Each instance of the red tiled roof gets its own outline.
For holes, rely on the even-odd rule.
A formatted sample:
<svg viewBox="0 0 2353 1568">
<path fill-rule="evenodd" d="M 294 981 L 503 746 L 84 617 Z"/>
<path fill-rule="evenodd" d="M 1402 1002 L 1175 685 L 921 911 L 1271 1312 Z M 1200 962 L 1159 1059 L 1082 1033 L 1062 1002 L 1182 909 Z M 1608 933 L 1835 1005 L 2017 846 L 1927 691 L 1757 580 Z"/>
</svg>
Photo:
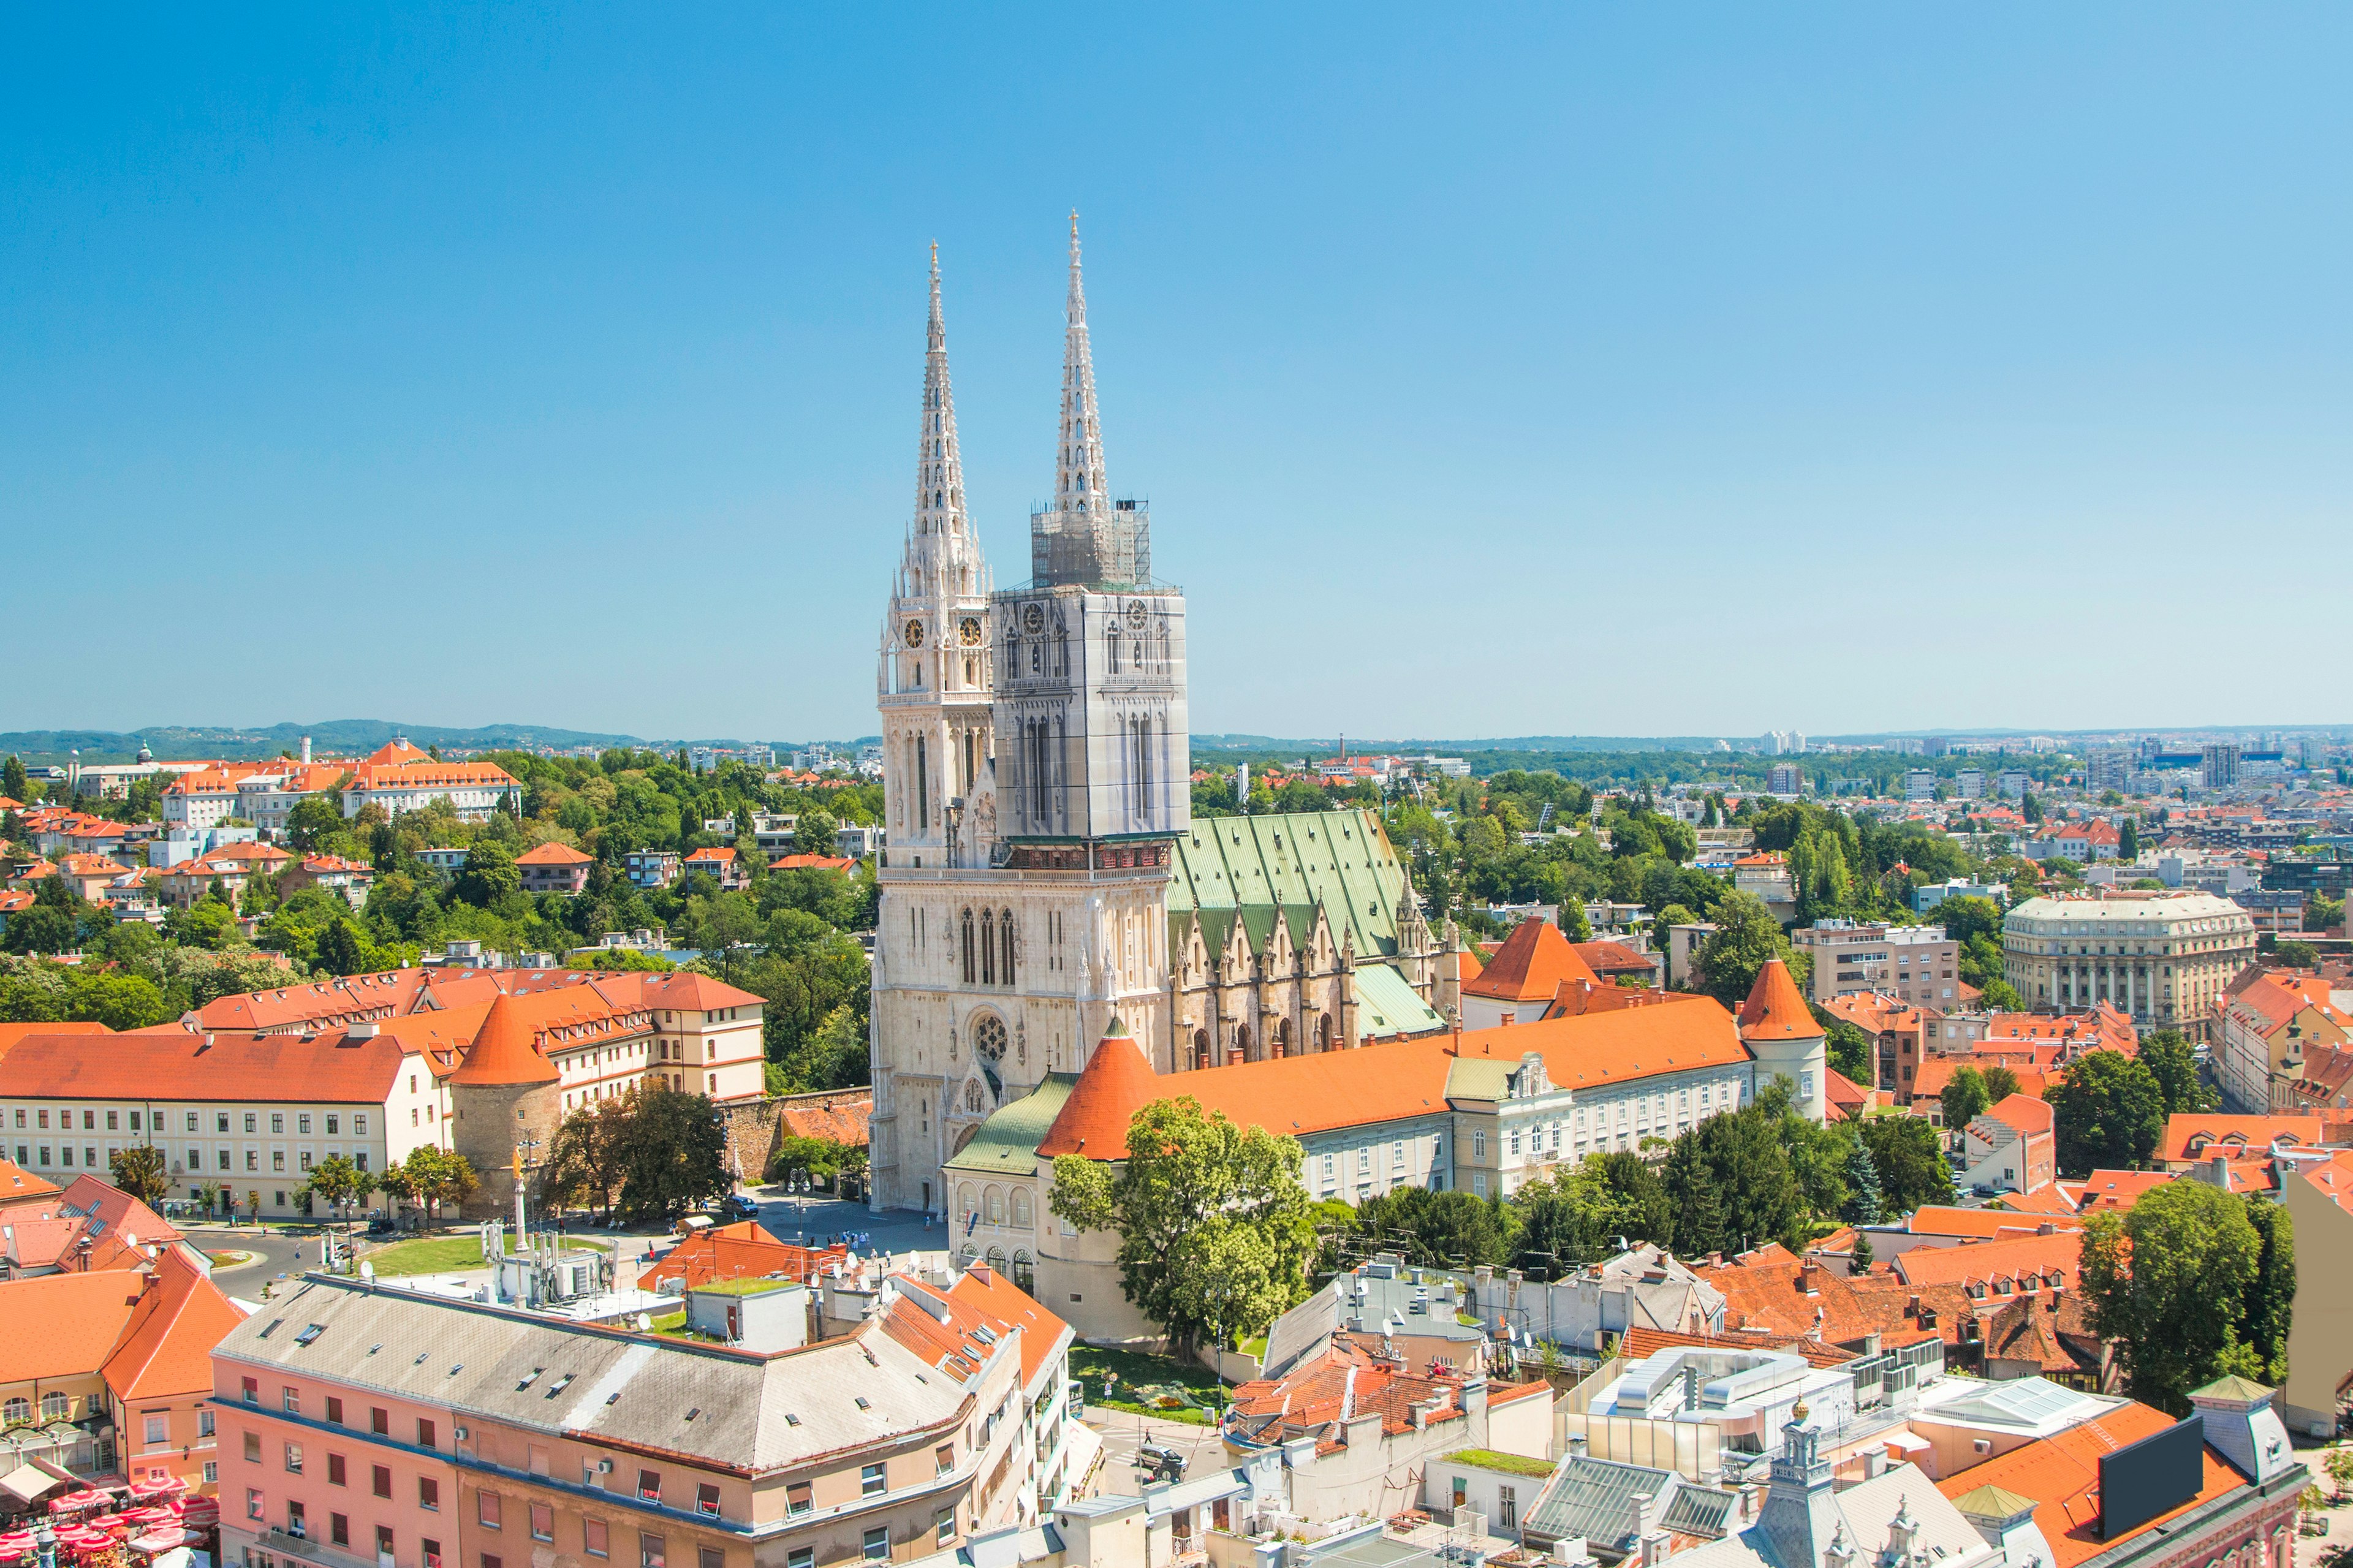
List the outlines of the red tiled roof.
<svg viewBox="0 0 2353 1568">
<path fill-rule="evenodd" d="M 1041 1159 L 1080 1153 L 1095 1160 L 1119 1160 L 1127 1156 L 1126 1133 L 1135 1112 L 1153 1100 L 1183 1091 L 1165 1087 L 1124 1023 L 1114 1017 L 1038 1148 Z M 1172 1083 L 1192 1075 L 1177 1074 L 1165 1081 Z"/>
<path fill-rule="evenodd" d="M 1778 957 L 1769 959 L 1760 967 L 1751 991 L 1738 1015 L 1738 1028 L 1744 1039 L 1789 1040 L 1820 1037 L 1825 1031 L 1815 1020 L 1785 963 Z"/>
<path fill-rule="evenodd" d="M 778 1273 L 804 1282 L 828 1264 L 847 1258 L 846 1247 L 814 1248 L 778 1241 L 754 1220 L 706 1230 L 682 1239 L 678 1246 L 639 1274 L 638 1289 L 652 1291 L 667 1279 L 692 1288 L 721 1280 L 764 1278 Z"/>
<path fill-rule="evenodd" d="M 808 868 L 846 872 L 859 864 L 854 858 L 844 857 L 831 857 L 816 854 L 796 853 L 783 856 L 770 863 L 770 870 L 785 870 Z"/>
<path fill-rule="evenodd" d="M 151 1282 L 133 1308 L 120 1341 L 100 1369 L 117 1399 L 125 1403 L 175 1398 L 210 1391 L 214 1384 L 211 1352 L 243 1316 L 226 1296 L 176 1249 L 166 1249 L 155 1260 Z"/>
<path fill-rule="evenodd" d="M 512 1086 L 556 1082 L 560 1076 L 555 1065 L 542 1054 L 538 1042 L 541 1032 L 527 1013 L 542 1013 L 543 1009 L 527 1007 L 525 1000 L 502 994 L 491 1003 L 481 1025 L 450 1083 L 477 1086 Z"/>
<path fill-rule="evenodd" d="M 873 1100 L 870 1098 L 844 1103 L 800 1106 L 786 1105 L 779 1115 L 786 1135 L 820 1139 L 838 1143 L 863 1147 L 869 1142 L 869 1120 L 872 1112 Z"/>
<path fill-rule="evenodd" d="M 2081 1232 L 2072 1228 L 2046 1237 L 2040 1235 L 1947 1247 L 1914 1246 L 1891 1260 L 1891 1268 L 1908 1285 L 1915 1287 L 1947 1284 L 1965 1285 L 1972 1281 L 2021 1280 L 2030 1276 L 2045 1280 L 2055 1271 L 2071 1289 L 2076 1285 L 2082 1246 Z"/>
<path fill-rule="evenodd" d="M 1008 1326 L 1022 1330 L 1021 1357 L 1023 1384 L 1026 1387 L 1073 1334 L 1067 1323 L 992 1268 L 981 1264 L 967 1268 L 946 1293 L 950 1301 L 976 1310 L 995 1323 L 1001 1335 Z"/>
<path fill-rule="evenodd" d="M 2274 1140 L 2284 1136 L 2297 1145 L 2320 1145 L 2326 1137 L 2322 1117 L 2303 1115 L 2233 1115 L 2198 1112 L 2171 1114 L 2154 1157 L 2159 1161 L 2175 1162 L 2206 1158 L 2205 1145 L 2216 1145 L 2221 1152 L 2267 1151 Z"/>
<path fill-rule="evenodd" d="M 516 866 L 575 866 L 592 864 L 595 858 L 569 846 L 550 839 L 514 858 Z"/>
<path fill-rule="evenodd" d="M 2049 1438 L 2038 1439 L 1937 1481 L 1936 1485 L 1947 1499 L 1957 1499 L 1983 1486 L 1996 1486 L 2037 1502 L 2034 1521 L 2052 1552 L 2052 1568 L 2072 1568 L 2246 1484 L 2211 1447 L 2200 1447 L 2201 1484 L 2196 1495 L 2175 1509 L 2115 1536 L 2104 1536 L 2099 1494 L 2100 1460 L 2110 1453 L 2174 1425 L 2171 1418 L 2148 1405 L 2131 1402 Z"/>
<path fill-rule="evenodd" d="M 1577 953 L 1598 976 L 1610 978 L 1622 974 L 1653 974 L 1657 967 L 1653 955 L 1639 952 L 1623 943 L 1608 939 L 1570 944 Z"/>
<path fill-rule="evenodd" d="M 2021 1092 L 2011 1093 L 1982 1114 L 2010 1127 L 2022 1135 L 2046 1134 L 2052 1132 L 2055 1125 L 2053 1110 L 2045 1100 Z"/>
<path fill-rule="evenodd" d="M 1582 980 L 1598 984 L 1599 979 L 1556 925 L 1534 917 L 1524 921 L 1496 950 L 1477 976 L 1461 984 L 1463 994 L 1507 1001 L 1550 1001 L 1563 982 Z"/>
<path fill-rule="evenodd" d="M 2178 1178 L 2171 1172 L 2094 1170 L 2084 1182 L 2060 1184 L 2076 1189 L 2075 1203 L 2078 1213 L 2087 1213 L 2105 1209 L 2127 1210 L 2152 1188 Z"/>
<path fill-rule="evenodd" d="M 87 1272 L 77 1270 L 0 1282 L 0 1320 L 8 1323 L 8 1332 L 0 1335 L 0 1385 L 95 1373 L 103 1366 L 120 1341 L 142 1287 L 143 1276 L 134 1269 L 103 1269 Z"/>
<path fill-rule="evenodd" d="M 1939 1205 L 1922 1205 L 1910 1216 L 1906 1228 L 1914 1234 L 1996 1239 L 2011 1239 L 2036 1234 L 2041 1223 L 2047 1219 L 2057 1228 L 2073 1232 L 2082 1228 L 2082 1221 L 2067 1215 L 2023 1217 L 2012 1211 Z"/>
<path fill-rule="evenodd" d="M 110 1036 L 104 1050 L 93 1050 L 87 1034 L 49 1033 L 24 1037 L 0 1059 L 0 1099 L 182 1100 L 293 1100 L 309 1103 L 383 1103 L 402 1064 L 399 1044 L 386 1037 L 352 1040 L 337 1030 L 307 1041 L 295 1033 L 206 1035 L 175 1029 L 166 1032 L 129 1032 Z"/>
<path fill-rule="evenodd" d="M 685 857 L 685 864 L 691 866 L 698 863 L 708 864 L 731 864 L 736 858 L 736 852 L 733 847 L 707 847 L 693 851 Z"/>
</svg>

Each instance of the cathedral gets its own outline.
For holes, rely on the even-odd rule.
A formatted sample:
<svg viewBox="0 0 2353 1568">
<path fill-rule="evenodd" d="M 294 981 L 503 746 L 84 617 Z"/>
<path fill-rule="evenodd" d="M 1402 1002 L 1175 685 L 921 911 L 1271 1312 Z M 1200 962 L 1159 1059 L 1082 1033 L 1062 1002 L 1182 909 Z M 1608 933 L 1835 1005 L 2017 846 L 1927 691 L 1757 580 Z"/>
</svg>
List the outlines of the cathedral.
<svg viewBox="0 0 2353 1568">
<path fill-rule="evenodd" d="M 1148 507 L 1113 493 L 1108 477 L 1073 217 L 1054 490 L 1030 518 L 1029 579 L 1017 587 L 996 586 L 971 521 L 963 479 L 934 247 L 913 510 L 881 637 L 877 690 L 884 751 L 887 838 L 871 981 L 871 1189 L 875 1207 L 947 1212 L 944 1170 L 995 1111 L 1080 1071 L 1116 1016 L 1157 1074 L 1310 1054 L 1442 1030 L 1455 1008 L 1454 935 L 1432 933 L 1377 818 L 1364 810 L 1192 819 L 1183 593 L 1154 577 Z"/>
</svg>

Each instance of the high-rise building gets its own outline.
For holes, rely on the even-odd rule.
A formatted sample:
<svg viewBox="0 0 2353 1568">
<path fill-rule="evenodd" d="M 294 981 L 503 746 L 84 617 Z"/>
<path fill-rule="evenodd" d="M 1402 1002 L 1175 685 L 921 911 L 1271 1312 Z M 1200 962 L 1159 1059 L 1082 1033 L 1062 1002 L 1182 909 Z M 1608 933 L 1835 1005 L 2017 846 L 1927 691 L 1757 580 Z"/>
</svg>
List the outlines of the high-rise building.
<svg viewBox="0 0 2353 1568">
<path fill-rule="evenodd" d="M 2231 787 L 2238 782 L 2241 769 L 2241 748 L 2236 742 L 2211 742 L 2203 747 L 2203 784 L 2207 789 L 2220 789 Z"/>
</svg>

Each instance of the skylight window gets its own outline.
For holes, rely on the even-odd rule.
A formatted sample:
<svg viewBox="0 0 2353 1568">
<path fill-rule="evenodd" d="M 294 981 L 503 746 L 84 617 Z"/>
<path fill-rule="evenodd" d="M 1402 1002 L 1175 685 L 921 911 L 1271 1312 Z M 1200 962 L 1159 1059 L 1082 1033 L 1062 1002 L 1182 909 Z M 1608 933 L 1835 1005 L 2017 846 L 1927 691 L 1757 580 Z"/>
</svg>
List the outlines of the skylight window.
<svg viewBox="0 0 2353 1568">
<path fill-rule="evenodd" d="M 307 1346 L 316 1341 L 324 1331 L 325 1325 L 317 1323 L 311 1323 L 297 1335 L 294 1342 L 299 1346 Z"/>
</svg>

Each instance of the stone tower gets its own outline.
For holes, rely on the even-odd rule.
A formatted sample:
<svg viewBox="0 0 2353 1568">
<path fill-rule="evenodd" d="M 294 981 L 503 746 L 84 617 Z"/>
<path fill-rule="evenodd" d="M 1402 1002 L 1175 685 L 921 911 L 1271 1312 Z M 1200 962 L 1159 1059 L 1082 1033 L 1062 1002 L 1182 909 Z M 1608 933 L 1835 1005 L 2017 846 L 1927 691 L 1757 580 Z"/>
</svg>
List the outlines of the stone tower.
<svg viewBox="0 0 2353 1568">
<path fill-rule="evenodd" d="M 558 1069 L 540 1050 L 536 1032 L 522 1015 L 522 1005 L 503 991 L 493 999 L 471 1047 L 448 1081 L 455 1127 L 451 1136 L 451 1148 L 469 1161 L 480 1179 L 480 1187 L 462 1207 L 465 1218 L 510 1216 L 513 1214 L 514 1163 L 519 1147 L 536 1145 L 536 1158 L 544 1159 L 562 1116 Z"/>
<path fill-rule="evenodd" d="M 1185 666 L 1185 605 L 1181 591 L 1150 580 L 1149 510 L 1141 501 L 1115 497 L 1108 488 L 1074 214 L 1072 221 L 1056 494 L 1031 519 L 1032 582 L 994 595 L 998 660 L 995 712 L 999 833 L 1015 843 L 1080 845 L 1171 837 L 1189 827 L 1189 745 Z"/>
<path fill-rule="evenodd" d="M 885 819 L 890 847 L 910 865 L 976 864 L 976 833 L 964 806 L 987 774 L 991 737 L 988 572 L 966 511 L 934 246 L 932 258 L 926 360 L 919 432 L 915 503 L 881 636 L 877 683 L 885 754 Z"/>
<path fill-rule="evenodd" d="M 1777 1077 L 1788 1079 L 1796 1110 L 1816 1122 L 1825 1122 L 1828 1113 L 1826 1037 L 1781 958 L 1773 958 L 1763 965 L 1737 1016 L 1738 1033 L 1756 1058 L 1756 1082 L 1760 1090 Z"/>
</svg>

